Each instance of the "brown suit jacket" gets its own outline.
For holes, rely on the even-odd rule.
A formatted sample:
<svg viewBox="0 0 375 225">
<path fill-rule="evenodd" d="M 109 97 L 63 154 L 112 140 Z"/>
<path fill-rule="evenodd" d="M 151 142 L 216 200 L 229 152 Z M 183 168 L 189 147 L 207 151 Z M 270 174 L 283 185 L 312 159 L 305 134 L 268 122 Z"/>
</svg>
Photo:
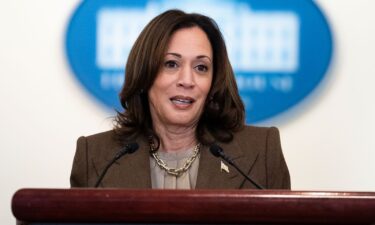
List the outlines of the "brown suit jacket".
<svg viewBox="0 0 375 225">
<path fill-rule="evenodd" d="M 234 161 L 247 175 L 267 189 L 290 189 L 290 178 L 288 169 L 282 153 L 278 129 L 273 127 L 269 128 L 247 126 L 242 130 L 234 134 L 234 139 L 229 143 L 218 143 L 223 149 L 226 155 L 230 156 Z M 95 184 L 100 174 L 108 163 L 122 147 L 114 140 L 114 131 L 108 131 L 86 137 L 80 137 L 77 142 L 77 148 L 73 164 L 70 180 L 72 187 L 93 187 Z M 101 187 L 124 188 L 152 188 L 151 181 L 149 158 L 149 146 L 146 138 L 139 137 L 136 141 L 139 145 L 139 149 L 135 153 L 123 156 L 110 168 L 101 183 Z M 226 163 L 229 167 L 229 173 L 221 170 L 221 159 L 216 157 L 211 154 L 208 146 L 202 146 L 201 152 L 196 187 L 196 189 L 232 189 L 255 188 L 251 183 L 245 180 L 245 178 L 232 167 Z"/>
</svg>

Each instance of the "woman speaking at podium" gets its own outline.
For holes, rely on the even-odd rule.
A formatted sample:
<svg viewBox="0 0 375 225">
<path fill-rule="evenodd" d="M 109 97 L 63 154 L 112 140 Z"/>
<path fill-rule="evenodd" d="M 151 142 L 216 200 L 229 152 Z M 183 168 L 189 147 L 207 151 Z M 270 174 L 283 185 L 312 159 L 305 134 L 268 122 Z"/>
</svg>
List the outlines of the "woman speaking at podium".
<svg viewBox="0 0 375 225">
<path fill-rule="evenodd" d="M 126 65 L 125 82 L 120 94 L 120 99 L 124 110 L 118 113 L 113 130 L 78 139 L 70 180 L 72 187 L 135 188 L 172 189 L 240 189 L 245 188 L 290 189 L 290 179 L 288 169 L 282 153 L 279 134 L 277 128 L 264 128 L 245 125 L 244 105 L 239 95 L 234 75 L 222 35 L 215 22 L 211 18 L 198 14 L 190 14 L 177 10 L 169 10 L 154 18 L 143 30 L 132 48 Z"/>
</svg>

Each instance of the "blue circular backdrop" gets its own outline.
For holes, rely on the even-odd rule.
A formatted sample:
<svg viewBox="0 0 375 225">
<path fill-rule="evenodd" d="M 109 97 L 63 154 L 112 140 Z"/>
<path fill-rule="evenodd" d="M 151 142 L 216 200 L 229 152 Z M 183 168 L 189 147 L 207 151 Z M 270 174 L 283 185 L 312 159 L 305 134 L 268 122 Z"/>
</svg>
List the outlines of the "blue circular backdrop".
<svg viewBox="0 0 375 225">
<path fill-rule="evenodd" d="M 214 0 L 182 0 L 178 1 L 158 0 L 141 1 L 109 0 L 103 1 L 94 0 L 82 2 L 74 12 L 70 20 L 66 34 L 66 55 L 74 74 L 85 89 L 106 106 L 112 109 L 122 110 L 119 101 L 118 94 L 122 86 L 124 78 L 124 69 L 129 51 L 142 28 L 154 17 L 167 9 L 178 8 L 188 12 L 198 12 L 212 17 L 218 24 L 224 35 L 227 45 L 230 59 L 235 72 L 240 94 L 246 106 L 246 123 L 253 123 L 271 118 L 289 109 L 301 101 L 315 89 L 324 78 L 331 60 L 333 47 L 332 36 L 328 23 L 319 7 L 311 0 Z"/>
</svg>

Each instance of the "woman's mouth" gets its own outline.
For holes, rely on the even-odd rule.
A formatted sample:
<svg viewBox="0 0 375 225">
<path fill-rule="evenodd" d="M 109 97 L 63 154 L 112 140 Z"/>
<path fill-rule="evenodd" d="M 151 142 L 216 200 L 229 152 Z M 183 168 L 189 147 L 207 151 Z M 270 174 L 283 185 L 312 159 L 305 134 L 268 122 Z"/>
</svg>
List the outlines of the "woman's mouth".
<svg viewBox="0 0 375 225">
<path fill-rule="evenodd" d="M 171 102 L 176 105 L 186 105 L 184 106 L 190 105 L 195 102 L 195 99 L 191 98 L 192 97 L 182 96 L 175 96 L 171 98 L 170 97 Z"/>
</svg>

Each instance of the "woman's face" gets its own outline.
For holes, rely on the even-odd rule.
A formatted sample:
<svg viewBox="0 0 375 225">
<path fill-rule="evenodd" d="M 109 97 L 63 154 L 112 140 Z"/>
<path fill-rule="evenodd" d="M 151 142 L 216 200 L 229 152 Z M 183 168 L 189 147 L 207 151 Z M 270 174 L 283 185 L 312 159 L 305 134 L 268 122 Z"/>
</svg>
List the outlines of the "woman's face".
<svg viewBox="0 0 375 225">
<path fill-rule="evenodd" d="M 197 27 L 185 28 L 178 30 L 172 35 L 165 54 L 163 62 L 159 70 L 156 78 L 148 93 L 151 114 L 154 125 L 160 125 L 188 127 L 196 125 L 204 108 L 205 102 L 211 86 L 213 75 L 213 63 L 212 48 L 207 36 L 204 31 Z"/>
</svg>

